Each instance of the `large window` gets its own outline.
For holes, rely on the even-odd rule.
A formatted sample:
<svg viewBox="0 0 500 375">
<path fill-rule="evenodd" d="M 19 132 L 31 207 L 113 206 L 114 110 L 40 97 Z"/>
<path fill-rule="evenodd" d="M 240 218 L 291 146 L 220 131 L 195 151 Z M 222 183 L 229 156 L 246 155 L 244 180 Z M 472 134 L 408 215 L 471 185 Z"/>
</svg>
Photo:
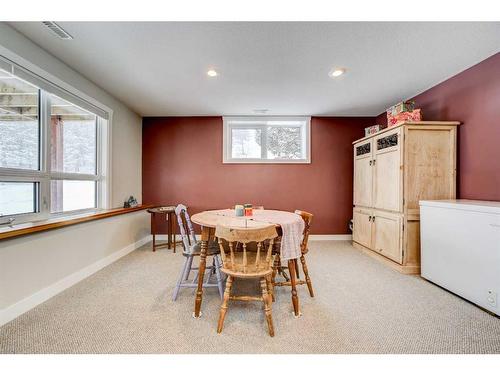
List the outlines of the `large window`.
<svg viewBox="0 0 500 375">
<path fill-rule="evenodd" d="M 224 117 L 223 163 L 310 163 L 310 117 Z"/>
<path fill-rule="evenodd" d="M 19 77 L 10 71 L 0 69 L 0 225 L 13 219 L 15 223 L 43 219 L 55 215 L 82 212 L 104 207 L 103 194 L 104 177 L 102 140 L 107 122 L 96 114 L 33 83 Z"/>
</svg>

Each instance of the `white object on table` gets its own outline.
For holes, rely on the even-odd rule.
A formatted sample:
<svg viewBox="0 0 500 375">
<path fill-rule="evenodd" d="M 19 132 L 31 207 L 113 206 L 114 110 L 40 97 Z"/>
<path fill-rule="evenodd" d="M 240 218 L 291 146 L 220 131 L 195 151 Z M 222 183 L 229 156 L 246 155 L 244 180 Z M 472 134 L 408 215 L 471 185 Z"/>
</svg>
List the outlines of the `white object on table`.
<svg viewBox="0 0 500 375">
<path fill-rule="evenodd" d="M 261 223 L 278 224 L 281 228 L 282 232 L 281 243 L 280 256 L 283 261 L 300 258 L 301 254 L 301 244 L 305 225 L 301 216 L 291 212 L 274 210 L 257 210 L 253 210 L 253 216 L 245 216 L 244 219 L 255 222 Z M 227 210 L 220 210 L 210 211 L 217 215 L 229 217 L 236 217 L 233 210 L 225 209 Z"/>
</svg>

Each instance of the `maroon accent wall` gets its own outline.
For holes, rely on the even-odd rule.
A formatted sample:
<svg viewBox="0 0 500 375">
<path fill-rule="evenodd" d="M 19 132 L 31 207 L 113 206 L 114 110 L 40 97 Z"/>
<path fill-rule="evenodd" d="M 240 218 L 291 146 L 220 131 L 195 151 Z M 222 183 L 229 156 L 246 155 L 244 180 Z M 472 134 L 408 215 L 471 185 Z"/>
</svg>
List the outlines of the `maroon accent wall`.
<svg viewBox="0 0 500 375">
<path fill-rule="evenodd" d="M 311 125 L 312 164 L 222 164 L 222 136 L 223 126 L 221 117 L 169 117 L 159 118 L 143 118 L 143 203 L 148 204 L 169 204 L 184 203 L 188 205 L 192 214 L 203 210 L 229 207 L 237 203 L 250 203 L 276 209 L 291 211 L 297 209 L 307 210 L 315 215 L 311 233 L 322 234 L 348 234 L 348 221 L 352 216 L 352 182 L 353 176 L 352 141 L 363 136 L 363 128 L 374 123 L 374 117 L 350 118 L 331 118 L 313 117 Z"/>
<path fill-rule="evenodd" d="M 416 106 L 422 110 L 424 120 L 457 120 L 463 123 L 459 126 L 458 137 L 459 146 L 458 161 L 458 197 L 464 199 L 492 200 L 500 201 L 500 52 L 491 57 L 422 93 L 413 98 L 416 102 Z M 386 117 L 384 113 L 377 117 L 377 123 L 386 123 Z"/>
</svg>

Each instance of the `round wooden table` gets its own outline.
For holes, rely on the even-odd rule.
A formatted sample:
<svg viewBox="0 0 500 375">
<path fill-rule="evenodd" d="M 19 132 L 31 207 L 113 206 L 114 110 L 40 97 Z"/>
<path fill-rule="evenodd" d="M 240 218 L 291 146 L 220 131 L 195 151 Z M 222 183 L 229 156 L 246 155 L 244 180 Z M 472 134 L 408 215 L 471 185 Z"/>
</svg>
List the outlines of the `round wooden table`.
<svg viewBox="0 0 500 375">
<path fill-rule="evenodd" d="M 268 226 L 274 224 L 277 228 L 278 234 L 281 234 L 281 232 L 279 224 L 273 223 L 256 221 L 254 217 L 240 217 L 224 216 L 219 214 L 221 210 L 215 210 L 213 211 L 206 211 L 195 214 L 191 217 L 191 221 L 201 226 L 201 249 L 199 269 L 199 274 L 204 275 L 206 267 L 206 261 L 208 245 L 209 240 L 214 237 L 215 229 L 217 225 L 221 225 L 229 227 L 240 228 L 259 228 Z M 296 259 L 288 259 L 288 265 L 290 276 L 292 301 L 295 317 L 300 316 L 299 301 L 296 289 Z M 195 299 L 195 303 L 193 316 L 197 318 L 200 317 L 203 294 L 203 278 L 199 276 Z"/>
</svg>

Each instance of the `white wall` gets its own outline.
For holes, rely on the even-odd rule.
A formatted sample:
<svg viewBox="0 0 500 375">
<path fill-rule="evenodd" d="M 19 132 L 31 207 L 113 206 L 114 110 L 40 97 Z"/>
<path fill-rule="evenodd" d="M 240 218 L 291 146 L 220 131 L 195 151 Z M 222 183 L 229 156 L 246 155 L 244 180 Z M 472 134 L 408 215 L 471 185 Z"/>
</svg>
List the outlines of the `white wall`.
<svg viewBox="0 0 500 375">
<path fill-rule="evenodd" d="M 124 200 L 133 194 L 140 202 L 142 198 L 142 118 L 116 99 L 93 83 L 35 44 L 5 23 L 0 22 L 0 54 L 8 58 L 40 75 L 49 75 L 51 81 L 65 87 L 71 86 L 110 108 L 113 110 L 112 133 L 112 172 L 111 207 L 117 207 L 122 206 Z"/>
<path fill-rule="evenodd" d="M 147 212 L 141 211 L 45 232 L 8 240 L 0 241 L 0 325 L 48 298 L 129 252 L 149 239 L 149 220 Z M 0 54 L 40 75 L 49 76 L 50 80 L 65 88 L 72 87 L 103 104 L 113 110 L 112 132 L 111 185 L 111 205 L 118 208 L 130 194 L 142 200 L 142 118 L 109 94 L 33 43 L 25 37 L 4 23 L 0 23 Z"/>
<path fill-rule="evenodd" d="M 100 269 L 147 242 L 150 236 L 149 215 L 144 211 L 136 212 L 80 224 L 17 238 L 0 241 L 0 325 L 33 307 Z"/>
</svg>

